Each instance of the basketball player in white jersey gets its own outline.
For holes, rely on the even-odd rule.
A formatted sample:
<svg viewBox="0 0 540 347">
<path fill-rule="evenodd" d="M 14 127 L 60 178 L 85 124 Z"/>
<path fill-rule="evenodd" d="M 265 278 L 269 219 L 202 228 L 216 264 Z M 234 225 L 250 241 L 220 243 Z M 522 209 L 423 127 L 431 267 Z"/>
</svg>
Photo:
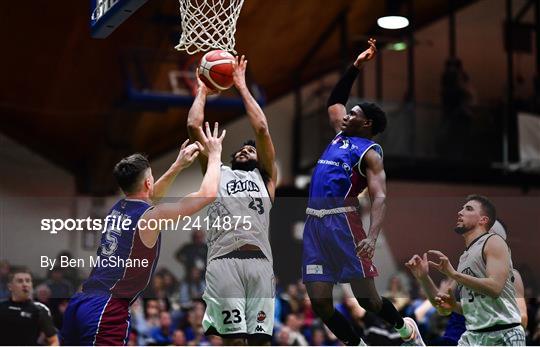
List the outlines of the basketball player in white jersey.
<svg viewBox="0 0 540 347">
<path fill-rule="evenodd" d="M 464 315 L 466 320 L 466 331 L 461 337 L 457 345 L 471 346 L 476 345 L 525 345 L 525 333 L 521 323 L 521 316 L 516 297 L 516 291 L 513 283 L 512 262 L 509 248 L 503 238 L 497 234 L 488 232 L 495 222 L 496 218 L 495 206 L 485 197 L 477 195 L 467 196 L 466 202 L 458 215 L 458 219 L 455 231 L 464 237 L 466 249 L 460 258 L 457 272 L 442 252 L 434 250 L 428 251 L 430 255 L 438 257 L 438 262 L 428 261 L 430 265 L 456 282 L 460 299 L 458 304 L 451 294 L 440 294 L 435 299 L 437 307 L 444 308 L 451 308 L 455 311 Z"/>
<path fill-rule="evenodd" d="M 436 307 L 441 315 L 451 315 L 447 323 L 443 337 L 444 341 L 443 345 L 457 345 L 461 336 L 466 330 L 465 318 L 460 314 L 452 311 L 451 305 L 444 305 L 448 307 L 442 307 L 434 300 L 439 296 L 444 296 L 446 301 L 451 299 L 453 304 L 456 287 L 456 281 L 447 281 L 441 282 L 439 289 L 429 274 L 429 264 L 426 252 L 422 257 L 416 254 L 404 265 L 409 269 L 424 291 L 432 305 Z M 513 279 L 512 279 L 516 292 L 516 298 L 521 317 L 521 324 L 525 330 L 528 323 L 528 316 L 526 302 L 524 294 L 524 286 L 522 278 L 519 272 L 514 268 L 512 272 Z M 498 235 L 506 241 L 508 232 L 502 221 L 496 220 L 494 224 L 488 232 L 493 233 Z"/>
<path fill-rule="evenodd" d="M 231 167 L 221 165 L 221 177 L 217 199 L 208 209 L 207 215 L 213 225 L 207 228 L 208 262 L 206 276 L 207 285 L 203 298 L 207 305 L 202 324 L 206 334 L 223 336 L 225 345 L 269 345 L 271 341 L 274 313 L 274 280 L 271 250 L 269 240 L 269 214 L 275 194 L 277 171 L 275 164 L 275 152 L 265 115 L 249 91 L 245 79 L 247 61 L 243 56 L 236 62 L 233 75 L 234 84 L 241 96 L 246 109 L 249 121 L 255 133 L 255 141 L 247 141 L 232 156 Z M 199 80 L 198 91 L 188 116 L 188 131 L 192 140 L 201 138 L 201 126 L 204 120 L 204 108 L 209 89 Z M 203 174 L 206 170 L 206 158 L 199 156 Z M 227 218 L 232 219 L 232 225 L 226 223 Z"/>
</svg>

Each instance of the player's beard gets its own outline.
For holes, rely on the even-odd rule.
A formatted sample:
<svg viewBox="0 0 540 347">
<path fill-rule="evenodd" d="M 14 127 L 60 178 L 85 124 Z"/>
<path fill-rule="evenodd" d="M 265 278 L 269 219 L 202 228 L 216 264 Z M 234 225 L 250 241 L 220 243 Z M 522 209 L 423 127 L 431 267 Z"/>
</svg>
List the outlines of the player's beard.
<svg viewBox="0 0 540 347">
<path fill-rule="evenodd" d="M 457 227 L 455 227 L 454 230 L 457 234 L 462 235 L 467 232 L 473 229 L 473 227 L 461 226 Z"/>
<path fill-rule="evenodd" d="M 237 160 L 233 160 L 231 163 L 231 168 L 234 170 L 253 171 L 256 167 L 257 169 L 257 161 L 253 159 L 250 159 L 244 162 L 238 162 Z"/>
</svg>

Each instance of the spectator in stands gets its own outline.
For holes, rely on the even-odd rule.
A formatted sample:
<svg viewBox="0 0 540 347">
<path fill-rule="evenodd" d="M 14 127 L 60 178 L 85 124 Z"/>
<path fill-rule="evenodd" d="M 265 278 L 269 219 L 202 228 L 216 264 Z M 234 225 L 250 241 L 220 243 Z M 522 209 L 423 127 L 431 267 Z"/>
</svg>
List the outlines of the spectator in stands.
<svg viewBox="0 0 540 347">
<path fill-rule="evenodd" d="M 179 327 L 184 331 L 187 340 L 190 345 L 193 343 L 200 344 L 207 343 L 206 337 L 205 337 L 202 325 L 202 321 L 205 309 L 205 306 L 202 300 L 195 300 L 192 306 L 189 310 L 184 320 L 180 323 Z"/>
<path fill-rule="evenodd" d="M 59 267 L 55 267 L 49 272 L 49 277 L 45 283 L 51 290 L 51 295 L 52 299 L 69 299 L 74 292 L 74 287 L 69 281 L 64 278 L 64 273 L 63 269 Z"/>
<path fill-rule="evenodd" d="M 57 266 L 50 271 L 48 275 L 49 277 L 44 283 L 50 290 L 51 295 L 49 300 L 47 304 L 51 310 L 52 316 L 56 318 L 54 320 L 55 324 L 62 324 L 62 318 L 59 313 L 60 305 L 70 298 L 74 293 L 74 289 L 73 285 L 69 281 L 64 278 L 64 271 L 61 267 Z M 61 327 L 61 325 L 56 325 L 57 327 Z"/>
<path fill-rule="evenodd" d="M 50 288 L 44 283 L 42 283 L 35 288 L 35 293 L 36 301 L 48 306 L 50 305 L 50 299 L 52 295 Z"/>
<path fill-rule="evenodd" d="M 302 321 L 298 315 L 294 313 L 290 313 L 287 317 L 285 321 L 285 325 L 289 330 L 289 344 L 297 346 L 305 346 L 309 345 L 306 339 L 302 333 L 301 334 L 301 329 L 303 325 Z"/>
<path fill-rule="evenodd" d="M 193 330 L 194 334 L 193 339 L 189 341 L 188 345 L 192 346 L 196 346 L 209 345 L 208 339 L 205 335 L 202 326 L 200 326 Z"/>
<path fill-rule="evenodd" d="M 283 303 L 279 296 L 277 294 L 274 300 L 274 330 L 278 330 L 281 328 L 282 324 L 282 319 L 281 321 L 282 313 L 282 307 Z"/>
<path fill-rule="evenodd" d="M 78 288 L 81 282 L 78 271 L 78 267 L 73 267 L 64 267 L 63 268 L 59 267 L 58 271 L 62 272 L 62 278 L 68 282 L 69 282 L 72 288 Z M 72 254 L 68 251 L 62 251 L 57 255 L 56 259 L 55 264 L 60 264 L 62 257 L 69 259 L 73 258 Z M 51 278 L 51 272 L 50 270 L 47 277 Z"/>
<path fill-rule="evenodd" d="M 140 344 L 138 340 L 138 334 L 136 330 L 135 329 L 131 329 L 127 344 L 127 346 L 139 346 Z"/>
<path fill-rule="evenodd" d="M 327 345 L 326 340 L 326 336 L 324 330 L 320 328 L 314 328 L 312 331 L 311 336 L 311 340 L 310 345 L 315 346 L 323 346 Z"/>
<path fill-rule="evenodd" d="M 200 269 L 196 267 L 193 267 L 188 275 L 190 275 L 179 285 L 179 298 L 180 304 L 182 308 L 187 308 L 191 307 L 193 300 L 201 299 L 205 289 L 205 282 Z"/>
<path fill-rule="evenodd" d="M 427 340 L 428 336 L 431 341 L 436 337 L 435 331 L 432 331 L 434 327 L 431 326 L 432 323 L 436 323 L 439 321 L 433 318 L 438 315 L 435 308 L 427 298 L 424 291 L 421 289 L 419 293 L 419 297 L 411 301 L 410 305 L 406 309 L 406 314 L 413 317 L 417 323 L 422 334 Z M 439 336 L 442 336 L 442 331 Z M 446 285 L 445 283 L 440 285 Z"/>
<path fill-rule="evenodd" d="M 178 281 L 172 273 L 172 272 L 165 268 L 162 268 L 159 272 L 162 277 L 163 281 L 163 290 L 164 290 L 167 297 L 170 298 L 178 291 L 179 285 Z"/>
<path fill-rule="evenodd" d="M 399 312 L 402 312 L 405 307 L 410 303 L 410 296 L 404 288 L 401 279 L 397 274 L 391 277 L 387 291 L 385 292 L 383 296 L 390 300 L 394 305 Z"/>
<path fill-rule="evenodd" d="M 293 283 L 288 285 L 286 291 L 279 296 L 282 301 L 283 305 L 283 311 L 282 313 L 285 318 L 289 313 L 295 313 L 299 311 L 300 307 L 299 293 L 297 285 Z"/>
<path fill-rule="evenodd" d="M 161 273 L 156 273 L 152 278 L 149 286 L 144 290 L 143 297 L 146 299 L 167 299 L 167 293 L 165 288 L 165 284 L 163 276 Z"/>
<path fill-rule="evenodd" d="M 63 298 L 56 299 L 52 299 L 52 294 L 50 289 L 44 282 L 35 288 L 35 300 L 45 305 L 50 308 L 52 317 L 53 317 L 54 324 L 59 330 L 62 326 L 63 320 L 63 316 L 68 303 L 70 299 L 61 299 Z"/>
<path fill-rule="evenodd" d="M 289 328 L 285 326 L 283 326 L 279 331 L 277 334 L 276 339 L 276 344 L 279 346 L 287 346 L 292 345 L 290 342 L 290 334 L 291 332 Z"/>
<path fill-rule="evenodd" d="M 149 338 L 153 328 L 158 327 L 160 322 L 159 317 L 160 311 L 160 305 L 158 300 L 152 299 L 147 300 L 144 302 L 140 299 L 136 300 L 130 308 L 130 313 L 132 317 L 132 330 L 137 331 L 138 343 L 140 345 L 144 345 Z"/>
<path fill-rule="evenodd" d="M 302 306 L 302 313 L 304 321 L 304 326 L 307 327 L 311 327 L 317 318 L 312 308 L 311 301 L 308 295 L 306 295 L 305 297 L 304 295 L 304 300 Z"/>
<path fill-rule="evenodd" d="M 307 289 L 305 285 L 302 281 L 303 280 L 299 280 L 297 283 L 298 298 L 301 300 L 306 296 L 308 296 L 307 291 Z"/>
<path fill-rule="evenodd" d="M 171 317 L 168 311 L 162 311 L 159 315 L 159 326 L 152 329 L 150 333 L 150 337 L 154 344 L 163 346 L 168 345 L 172 343 L 171 332 Z"/>
<path fill-rule="evenodd" d="M 183 346 L 187 345 L 187 342 L 185 334 L 181 329 L 178 329 L 174 330 L 172 338 L 172 345 L 175 346 Z"/>
<path fill-rule="evenodd" d="M 194 230 L 192 234 L 192 242 L 184 245 L 179 249 L 177 251 L 175 255 L 177 260 L 184 265 L 184 272 L 186 277 L 190 274 L 192 269 L 195 268 L 199 269 L 202 273 L 204 279 L 204 274 L 206 269 L 207 251 L 207 246 L 205 242 L 205 235 L 203 231 L 199 229 L 200 230 Z"/>
</svg>

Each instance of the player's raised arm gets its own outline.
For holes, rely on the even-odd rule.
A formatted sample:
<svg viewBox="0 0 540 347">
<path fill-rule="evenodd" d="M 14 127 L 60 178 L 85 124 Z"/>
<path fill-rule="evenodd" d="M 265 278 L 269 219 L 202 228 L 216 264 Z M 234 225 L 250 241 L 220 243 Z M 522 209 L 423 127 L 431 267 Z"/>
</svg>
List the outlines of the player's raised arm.
<svg viewBox="0 0 540 347">
<path fill-rule="evenodd" d="M 429 265 L 427 257 L 427 253 L 424 253 L 422 257 L 415 254 L 405 265 L 411 272 L 418 282 L 426 294 L 428 299 L 434 307 L 436 307 L 439 313 L 443 315 L 447 315 L 451 313 L 447 311 L 440 311 L 436 304 L 435 299 L 439 293 L 439 290 L 433 281 L 429 274 Z"/>
<path fill-rule="evenodd" d="M 153 202 L 156 203 L 167 193 L 172 183 L 180 171 L 190 166 L 197 156 L 202 148 L 202 145 L 198 142 L 188 145 L 189 139 L 182 144 L 177 158 L 171 166 L 157 181 L 154 186 L 154 193 L 152 197 Z"/>
<path fill-rule="evenodd" d="M 370 220 L 370 227 L 367 237 L 360 242 L 357 247 L 357 253 L 359 257 L 372 259 L 377 239 L 382 227 L 386 209 L 386 177 L 384 169 L 382 157 L 374 150 L 370 148 L 365 155 L 366 173 L 369 196 L 371 201 Z"/>
<path fill-rule="evenodd" d="M 245 73 L 248 62 L 242 54 L 240 60 L 237 56 L 233 76 L 234 83 L 242 98 L 245 106 L 250 124 L 255 133 L 256 141 L 257 153 L 261 169 L 263 170 L 268 177 L 266 184 L 272 200 L 274 199 L 275 193 L 275 186 L 277 179 L 277 168 L 275 164 L 275 151 L 269 130 L 267 120 L 263 111 L 248 89 L 245 79 Z"/>
<path fill-rule="evenodd" d="M 345 106 L 349 97 L 352 86 L 358 75 L 359 71 L 363 64 L 373 59 L 377 52 L 375 44 L 376 44 L 376 40 L 372 38 L 368 39 L 369 48 L 362 52 L 348 69 L 338 82 L 332 91 L 327 103 L 330 124 L 336 132 L 342 131 L 342 122 L 346 114 L 346 110 Z"/>
<path fill-rule="evenodd" d="M 409 269 L 424 291 L 428 299 L 436 309 L 438 313 L 445 316 L 449 315 L 454 311 L 460 313 L 460 309 L 458 304 L 455 300 L 453 293 L 456 287 L 456 283 L 454 280 L 448 279 L 441 281 L 440 289 L 436 286 L 429 274 L 429 264 L 426 252 L 422 257 L 416 254 L 404 265 Z"/>
<path fill-rule="evenodd" d="M 222 150 L 222 142 L 226 132 L 225 129 L 219 137 L 218 132 L 218 126 L 217 122 L 212 133 L 208 123 L 205 123 L 205 133 L 201 130 L 201 139 L 204 146 L 204 152 L 208 156 L 207 169 L 200 186 L 199 190 L 174 203 L 164 203 L 159 205 L 145 213 L 141 219 L 149 220 L 152 219 L 158 220 L 163 219 L 175 219 L 179 216 L 188 216 L 197 212 L 207 205 L 213 202 L 217 196 L 220 177 L 221 154 Z M 154 230 L 146 229 L 140 231 L 141 239 L 147 247 L 152 247 L 155 243 L 159 234 L 160 230 Z"/>
<path fill-rule="evenodd" d="M 187 125 L 188 134 L 191 141 L 197 141 L 202 143 L 204 136 L 202 128 L 204 120 L 204 110 L 206 99 L 210 92 L 206 85 L 201 81 L 197 71 L 196 75 L 197 77 L 198 85 L 197 94 L 188 114 Z M 205 173 L 207 169 L 208 159 L 205 155 L 199 156 L 199 161 L 203 174 Z"/>
</svg>

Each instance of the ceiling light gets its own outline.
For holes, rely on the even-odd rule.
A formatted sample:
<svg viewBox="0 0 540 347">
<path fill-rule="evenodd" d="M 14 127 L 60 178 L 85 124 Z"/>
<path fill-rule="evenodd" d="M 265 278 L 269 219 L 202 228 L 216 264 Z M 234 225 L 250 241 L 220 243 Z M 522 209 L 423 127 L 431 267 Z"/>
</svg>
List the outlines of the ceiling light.
<svg viewBox="0 0 540 347">
<path fill-rule="evenodd" d="M 409 21 L 406 17 L 400 16 L 386 16 L 378 18 L 377 23 L 381 28 L 388 29 L 392 29 L 392 30 L 405 28 L 409 25 Z"/>
</svg>

